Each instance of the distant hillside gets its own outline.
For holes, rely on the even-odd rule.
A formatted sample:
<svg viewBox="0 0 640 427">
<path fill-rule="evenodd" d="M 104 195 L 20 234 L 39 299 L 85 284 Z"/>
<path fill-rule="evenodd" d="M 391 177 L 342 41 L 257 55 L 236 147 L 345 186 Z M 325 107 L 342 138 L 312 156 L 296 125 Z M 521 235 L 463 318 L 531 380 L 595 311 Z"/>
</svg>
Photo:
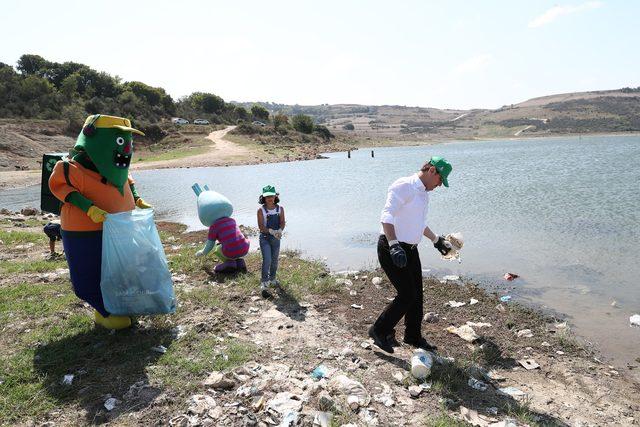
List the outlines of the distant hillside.
<svg viewBox="0 0 640 427">
<path fill-rule="evenodd" d="M 616 90 L 561 94 L 531 99 L 518 104 L 507 105 L 495 110 L 482 109 L 468 110 L 445 110 L 430 108 L 395 106 L 373 106 L 349 104 L 307 106 L 266 103 L 251 103 L 238 105 L 260 104 L 272 112 L 281 112 L 285 114 L 306 114 L 312 116 L 317 123 L 324 124 L 333 132 L 347 132 L 371 138 L 406 139 L 417 139 L 482 138 L 545 135 L 621 132 L 640 132 L 640 89 L 625 88 Z"/>
</svg>

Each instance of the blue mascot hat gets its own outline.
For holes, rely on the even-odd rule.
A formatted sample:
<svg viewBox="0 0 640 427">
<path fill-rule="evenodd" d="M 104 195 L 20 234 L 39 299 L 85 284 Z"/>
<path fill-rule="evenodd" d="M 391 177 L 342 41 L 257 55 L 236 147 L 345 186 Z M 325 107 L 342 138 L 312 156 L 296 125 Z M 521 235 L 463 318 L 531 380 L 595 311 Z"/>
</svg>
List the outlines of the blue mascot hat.
<svg viewBox="0 0 640 427">
<path fill-rule="evenodd" d="M 204 226 L 209 227 L 221 218 L 227 217 L 231 217 L 233 213 L 233 207 L 229 199 L 228 199 L 223 195 L 214 191 L 211 191 L 207 185 L 204 185 L 204 190 L 197 183 L 192 186 L 192 188 L 197 197 L 197 206 L 199 219 Z"/>
</svg>

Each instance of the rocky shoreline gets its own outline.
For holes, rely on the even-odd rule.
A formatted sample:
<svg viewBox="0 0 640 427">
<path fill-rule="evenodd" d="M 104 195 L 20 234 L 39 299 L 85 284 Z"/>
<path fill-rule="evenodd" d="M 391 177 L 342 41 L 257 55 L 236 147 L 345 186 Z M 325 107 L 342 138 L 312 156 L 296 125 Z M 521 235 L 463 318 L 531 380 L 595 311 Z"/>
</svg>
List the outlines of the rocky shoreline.
<svg viewBox="0 0 640 427">
<path fill-rule="evenodd" d="M 425 278 L 425 335 L 439 347 L 430 376 L 422 382 L 412 377 L 408 367 L 413 350 L 403 344 L 390 355 L 374 347 L 366 335 L 367 328 L 394 293 L 382 271 L 363 271 L 334 276 L 321 263 L 305 260 L 293 251 L 281 255 L 281 286 L 269 300 L 259 297 L 259 253 L 252 252 L 247 260 L 250 273 L 223 277 L 212 272 L 212 259 L 197 259 L 192 255 L 206 238 L 205 232 L 186 233 L 180 224 L 158 222 L 158 226 L 173 275 L 180 307 L 174 316 L 138 318 L 134 328 L 113 334 L 94 327 L 88 307 L 72 295 L 64 259 L 47 259 L 48 247 L 41 227 L 51 218 L 32 211 L 17 213 L 0 210 L 0 367 L 0 393 L 5 397 L 0 409 L 0 424 L 65 425 L 108 422 L 114 425 L 216 425 L 233 426 L 448 425 L 509 426 L 540 425 L 635 425 L 640 421 L 639 386 L 622 371 L 601 361 L 598 351 L 575 336 L 566 321 L 500 298 L 461 278 Z"/>
</svg>

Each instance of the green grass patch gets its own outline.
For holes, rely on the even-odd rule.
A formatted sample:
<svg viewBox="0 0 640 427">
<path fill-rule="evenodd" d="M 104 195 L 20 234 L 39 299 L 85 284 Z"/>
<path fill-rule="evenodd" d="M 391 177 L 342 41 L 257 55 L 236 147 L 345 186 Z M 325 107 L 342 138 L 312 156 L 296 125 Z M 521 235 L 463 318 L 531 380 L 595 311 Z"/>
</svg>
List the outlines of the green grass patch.
<svg viewBox="0 0 640 427">
<path fill-rule="evenodd" d="M 168 350 L 158 361 L 158 367 L 153 372 L 156 380 L 168 387 L 179 389 L 183 392 L 200 388 L 200 384 L 211 371 L 225 371 L 241 365 L 254 358 L 260 350 L 252 343 L 234 339 L 221 342 L 215 337 L 211 336 L 203 338 L 194 333 L 186 336 L 181 340 L 173 344 Z"/>
<path fill-rule="evenodd" d="M 429 427 L 465 427 L 469 425 L 465 422 L 456 419 L 443 412 L 439 415 L 427 418 L 425 425 Z"/>
<path fill-rule="evenodd" d="M 72 293 L 70 286 L 66 283 L 62 284 L 42 283 L 33 284 L 29 283 L 21 283 L 17 285 L 0 287 L 0 323 L 6 324 L 10 321 L 15 321 L 21 319 L 39 320 L 43 317 L 51 315 L 63 310 L 70 304 L 77 301 L 77 297 Z"/>
<path fill-rule="evenodd" d="M 149 157 L 139 158 L 135 161 L 140 162 L 146 162 L 161 161 L 179 159 L 183 158 L 197 155 L 205 153 L 211 149 L 207 146 L 199 146 L 197 147 L 189 147 L 176 149 L 168 151 L 167 152 L 155 155 Z"/>
<path fill-rule="evenodd" d="M 0 240 L 6 245 L 22 244 L 31 243 L 37 243 L 42 244 L 44 248 L 48 243 L 48 237 L 42 232 L 35 232 L 16 230 L 0 230 Z"/>
<path fill-rule="evenodd" d="M 60 268 L 66 268 L 67 266 L 66 260 L 48 260 L 40 259 L 38 260 L 34 260 L 0 261 L 0 273 L 4 274 L 21 273 L 39 273 L 50 272 Z"/>
</svg>

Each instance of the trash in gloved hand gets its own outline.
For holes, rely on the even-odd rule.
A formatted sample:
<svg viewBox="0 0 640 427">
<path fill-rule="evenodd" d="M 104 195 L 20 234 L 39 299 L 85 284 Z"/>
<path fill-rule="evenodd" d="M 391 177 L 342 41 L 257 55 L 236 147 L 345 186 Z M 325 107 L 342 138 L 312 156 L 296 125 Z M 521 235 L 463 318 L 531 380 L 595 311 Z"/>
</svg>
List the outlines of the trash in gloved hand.
<svg viewBox="0 0 640 427">
<path fill-rule="evenodd" d="M 464 242 L 462 233 L 458 232 L 454 233 L 447 234 L 443 239 L 451 244 L 451 249 L 447 255 L 442 255 L 441 259 L 450 261 L 457 260 L 461 263 L 460 255 L 460 251 L 463 246 Z"/>
</svg>

